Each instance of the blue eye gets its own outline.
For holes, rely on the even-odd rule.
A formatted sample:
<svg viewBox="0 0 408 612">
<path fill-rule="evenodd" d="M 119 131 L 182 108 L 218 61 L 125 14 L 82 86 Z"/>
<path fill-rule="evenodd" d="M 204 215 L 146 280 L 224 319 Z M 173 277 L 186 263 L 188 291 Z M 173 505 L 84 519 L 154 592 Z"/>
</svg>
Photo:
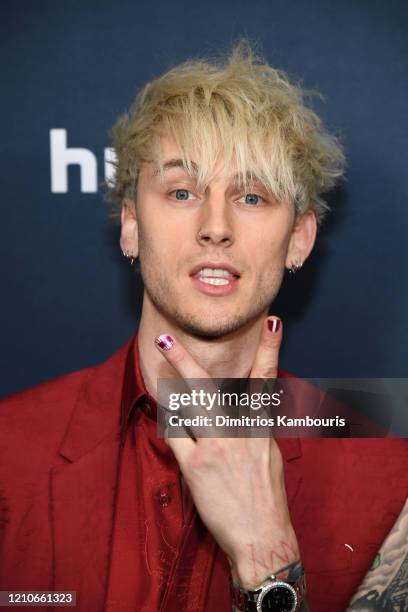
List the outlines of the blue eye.
<svg viewBox="0 0 408 612">
<path fill-rule="evenodd" d="M 249 193 L 245 195 L 245 203 L 249 205 L 256 205 L 265 199 L 262 198 L 262 197 L 254 193 Z"/>
<path fill-rule="evenodd" d="M 177 189 L 170 193 L 174 193 L 177 200 L 181 201 L 188 200 L 190 192 L 188 190 L 184 189 Z"/>
</svg>

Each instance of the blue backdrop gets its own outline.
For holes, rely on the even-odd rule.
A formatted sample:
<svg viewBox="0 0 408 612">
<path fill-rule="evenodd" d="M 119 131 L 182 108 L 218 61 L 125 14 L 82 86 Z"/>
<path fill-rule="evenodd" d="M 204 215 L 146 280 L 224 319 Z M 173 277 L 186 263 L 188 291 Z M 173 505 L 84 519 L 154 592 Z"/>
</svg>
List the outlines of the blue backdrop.
<svg viewBox="0 0 408 612">
<path fill-rule="evenodd" d="M 1 218 L 2 359 L 0 395 L 5 395 L 55 376 L 99 362 L 125 342 L 138 326 L 142 287 L 118 248 L 119 227 L 108 218 L 108 207 L 96 185 L 104 175 L 105 148 L 110 146 L 107 133 L 116 116 L 127 108 L 141 84 L 188 57 L 223 51 L 243 35 L 258 43 L 271 64 L 301 78 L 307 87 L 320 89 L 327 97 L 326 103 L 316 105 L 329 127 L 342 135 L 348 158 L 347 182 L 329 199 L 335 210 L 318 239 L 314 253 L 297 276 L 286 279 L 280 295 L 271 311 L 283 317 L 285 334 L 280 366 L 301 376 L 386 377 L 406 376 L 408 351 L 407 223 L 408 75 L 407 3 L 403 0 L 317 0 L 303 1 L 273 0 L 204 2 L 156 0 L 152 2 L 87 0 L 62 2 L 20 0 L 1 3 L 2 45 Z M 52 186 L 50 134 L 52 129 L 61 153 L 64 137 L 68 147 L 89 150 L 69 153 L 82 156 L 88 179 L 81 184 L 80 166 L 68 166 L 66 191 L 63 184 L 64 170 L 56 168 Z"/>
</svg>

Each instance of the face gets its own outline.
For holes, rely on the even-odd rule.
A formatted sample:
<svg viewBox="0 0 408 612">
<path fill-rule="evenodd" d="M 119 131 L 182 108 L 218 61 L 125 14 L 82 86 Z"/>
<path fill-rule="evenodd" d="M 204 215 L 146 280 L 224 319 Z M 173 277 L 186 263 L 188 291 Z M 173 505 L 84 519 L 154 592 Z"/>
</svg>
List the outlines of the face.
<svg viewBox="0 0 408 612">
<path fill-rule="evenodd" d="M 180 328 L 200 337 L 220 337 L 235 331 L 265 315 L 280 286 L 286 264 L 290 265 L 295 256 L 304 261 L 313 245 L 316 227 L 314 214 L 308 214 L 300 225 L 296 223 L 293 203 L 277 202 L 262 184 L 255 184 L 249 192 L 239 188 L 233 167 L 226 177 L 221 177 L 223 158 L 217 159 L 212 180 L 203 194 L 198 192 L 196 183 L 182 167 L 178 148 L 172 139 L 161 138 L 162 156 L 165 169 L 163 182 L 153 162 L 145 163 L 140 170 L 135 213 L 130 205 L 123 208 L 121 246 L 133 252 L 138 252 L 145 289 L 144 309 L 148 305 Z M 199 159 L 193 159 L 194 164 L 199 165 Z"/>
</svg>

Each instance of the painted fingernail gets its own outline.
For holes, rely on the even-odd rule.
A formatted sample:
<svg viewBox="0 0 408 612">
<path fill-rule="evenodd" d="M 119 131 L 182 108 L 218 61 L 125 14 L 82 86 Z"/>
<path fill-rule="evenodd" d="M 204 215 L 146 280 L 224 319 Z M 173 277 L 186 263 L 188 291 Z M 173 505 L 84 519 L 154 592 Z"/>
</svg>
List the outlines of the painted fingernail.
<svg viewBox="0 0 408 612">
<path fill-rule="evenodd" d="M 276 318 L 272 319 L 268 319 L 268 328 L 272 333 L 276 333 L 279 331 L 281 323 L 280 319 Z"/>
<path fill-rule="evenodd" d="M 167 351 L 171 349 L 173 347 L 174 343 L 174 342 L 171 336 L 167 335 L 160 335 L 155 338 L 155 342 L 158 346 L 160 348 Z"/>
</svg>

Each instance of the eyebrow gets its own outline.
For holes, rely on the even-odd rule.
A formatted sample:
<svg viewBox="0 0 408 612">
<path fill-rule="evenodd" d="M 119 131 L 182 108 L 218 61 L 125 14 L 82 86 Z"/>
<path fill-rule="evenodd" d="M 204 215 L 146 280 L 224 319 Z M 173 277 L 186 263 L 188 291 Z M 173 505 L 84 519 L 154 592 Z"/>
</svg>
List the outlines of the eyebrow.
<svg viewBox="0 0 408 612">
<path fill-rule="evenodd" d="M 163 164 L 163 172 L 167 171 L 174 168 L 180 168 L 185 171 L 187 171 L 182 159 L 178 158 L 174 158 L 167 161 Z M 246 173 L 247 180 L 255 184 L 259 184 L 266 187 L 263 181 L 254 173 L 248 170 Z M 190 160 L 190 164 L 193 169 L 194 174 L 198 175 L 198 165 L 194 161 Z M 160 170 L 158 167 L 153 171 L 152 177 L 155 177 L 160 174 Z M 241 174 L 237 172 L 231 178 L 234 180 L 238 180 L 241 176 Z"/>
<path fill-rule="evenodd" d="M 167 161 L 163 164 L 163 170 L 164 172 L 173 168 L 180 168 L 184 170 L 186 170 L 185 166 L 182 159 L 178 158 L 174 158 Z M 192 161 L 188 162 L 190 163 L 193 169 L 196 174 L 198 173 L 198 167 L 196 163 Z M 160 169 L 157 167 L 154 171 L 152 176 L 154 177 L 160 174 Z"/>
</svg>

